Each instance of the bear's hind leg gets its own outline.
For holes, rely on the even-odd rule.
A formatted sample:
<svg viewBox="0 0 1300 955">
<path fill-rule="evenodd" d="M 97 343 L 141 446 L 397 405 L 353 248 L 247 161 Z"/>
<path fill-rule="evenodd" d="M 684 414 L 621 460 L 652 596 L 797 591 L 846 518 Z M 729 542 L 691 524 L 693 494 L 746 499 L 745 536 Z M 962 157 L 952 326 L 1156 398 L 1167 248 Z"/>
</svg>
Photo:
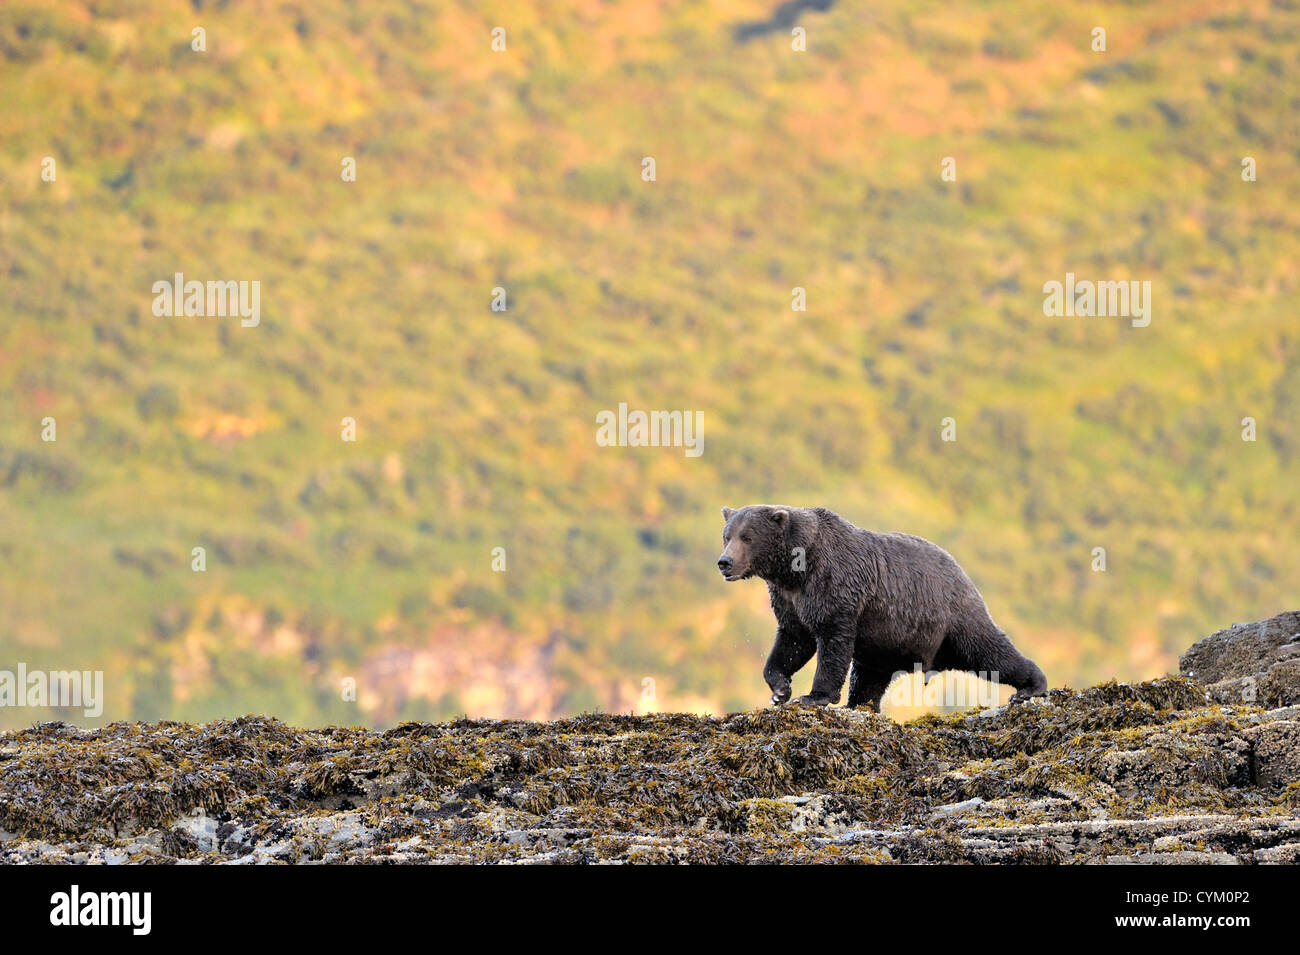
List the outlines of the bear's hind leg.
<svg viewBox="0 0 1300 955">
<path fill-rule="evenodd" d="M 852 665 L 849 684 L 849 694 L 847 702 L 848 707 L 867 706 L 874 712 L 880 712 L 880 703 L 885 691 L 894 678 L 895 670 L 886 671 L 855 659 Z"/>
<path fill-rule="evenodd" d="M 939 670 L 949 669 L 970 672 L 992 682 L 1008 684 L 1016 689 L 1009 702 L 1015 704 L 1046 693 L 1047 681 L 1041 669 L 1018 650 L 1004 633 L 989 620 L 975 625 L 967 623 L 950 629 L 941 646 L 935 660 L 934 669 Z"/>
<path fill-rule="evenodd" d="M 1008 672 L 1005 677 L 1006 681 L 1018 689 L 1009 699 L 1009 703 L 1014 704 L 1024 702 L 1034 696 L 1045 696 L 1048 688 L 1045 676 L 1039 667 L 1021 654 L 1018 661 L 1019 666 Z"/>
</svg>

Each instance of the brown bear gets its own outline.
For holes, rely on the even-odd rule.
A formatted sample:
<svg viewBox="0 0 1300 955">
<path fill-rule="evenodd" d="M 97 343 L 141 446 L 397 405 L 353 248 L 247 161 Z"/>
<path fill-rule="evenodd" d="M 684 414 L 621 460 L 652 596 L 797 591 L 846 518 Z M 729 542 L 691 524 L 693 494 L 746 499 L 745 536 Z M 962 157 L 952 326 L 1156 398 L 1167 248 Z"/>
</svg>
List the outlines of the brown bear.
<svg viewBox="0 0 1300 955">
<path fill-rule="evenodd" d="M 1047 682 L 1041 669 L 1021 653 L 994 623 L 979 592 L 952 556 L 936 545 L 915 535 L 863 531 L 828 509 L 751 504 L 736 510 L 724 507 L 723 552 L 716 564 L 727 581 L 758 576 L 767 582 L 778 629 L 764 672 L 775 705 L 789 701 L 792 676 L 816 654 L 817 666 L 810 694 L 794 702 L 817 705 L 837 703 L 852 662 L 848 704 L 879 709 L 880 699 L 894 676 L 919 664 L 928 676 L 943 670 L 969 671 L 1015 687 L 1012 704 L 1046 693 Z"/>
</svg>

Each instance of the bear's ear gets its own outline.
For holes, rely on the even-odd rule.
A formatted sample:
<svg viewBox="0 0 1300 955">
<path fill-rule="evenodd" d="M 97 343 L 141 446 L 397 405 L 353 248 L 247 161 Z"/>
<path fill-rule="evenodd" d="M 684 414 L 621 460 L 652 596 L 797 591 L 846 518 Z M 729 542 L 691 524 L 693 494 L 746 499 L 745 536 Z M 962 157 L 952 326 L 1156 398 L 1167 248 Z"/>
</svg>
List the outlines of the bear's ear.
<svg viewBox="0 0 1300 955">
<path fill-rule="evenodd" d="M 735 512 L 732 508 L 724 506 L 721 510 L 722 516 L 724 517 L 724 521 L 729 521 L 731 517 Z"/>
<path fill-rule="evenodd" d="M 785 524 L 789 517 L 789 511 L 782 509 L 773 512 L 772 516 L 774 521 L 779 525 Z"/>
</svg>

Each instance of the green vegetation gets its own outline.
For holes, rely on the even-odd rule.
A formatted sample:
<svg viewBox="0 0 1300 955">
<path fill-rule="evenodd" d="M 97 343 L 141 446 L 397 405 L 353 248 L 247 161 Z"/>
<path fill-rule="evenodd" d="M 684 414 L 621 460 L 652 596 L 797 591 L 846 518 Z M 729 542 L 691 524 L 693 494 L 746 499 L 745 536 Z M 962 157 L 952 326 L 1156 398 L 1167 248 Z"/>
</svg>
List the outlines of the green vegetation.
<svg viewBox="0 0 1300 955">
<path fill-rule="evenodd" d="M 1050 0 L 991 4 L 901 0 L 803 15 L 809 52 L 795 53 L 782 33 L 736 42 L 736 11 L 702 4 L 290 3 L 267 6 L 20 1 L 0 8 L 0 618 L 0 667 L 104 669 L 107 718 L 211 720 L 250 710 L 307 725 L 638 709 L 649 677 L 660 709 L 738 710 L 766 699 L 759 671 L 773 630 L 761 584 L 723 585 L 714 571 L 722 506 L 764 501 L 828 505 L 863 526 L 917 532 L 952 550 L 985 594 L 996 618 L 1057 685 L 1163 674 L 1193 639 L 1238 619 L 1261 619 L 1296 602 L 1300 375 L 1295 312 L 1300 174 L 1295 105 L 1300 16 L 1294 3 L 1101 4 L 1075 10 Z M 704 411 L 704 454 L 597 447 L 594 416 L 619 405 Z M 1043 316 L 1041 285 L 1065 275 L 1152 281 L 1153 322 Z M 261 281 L 261 323 L 152 315 L 153 283 L 178 271 L 192 278 Z M 24 726 L 51 713 L 5 708 L 0 726 Z M 1259 182 L 1241 181 L 1242 156 L 1258 160 Z M 1108 28 L 1108 52 L 1090 50 L 1095 25 Z M 342 418 L 357 419 L 358 441 L 339 441 Z M 207 572 L 190 570 L 192 547 L 207 548 Z M 640 180 L 642 157 L 656 157 L 657 182 Z M 944 156 L 957 159 L 957 182 L 939 180 Z M 495 286 L 508 290 L 508 312 L 490 311 Z M 1258 419 L 1259 441 L 1240 440 L 1246 415 Z M 57 419 L 58 441 L 40 441 L 43 417 Z M 791 311 L 792 287 L 807 289 L 808 311 Z M 507 28 L 507 52 L 489 49 L 496 25 Z M 940 420 L 952 416 L 959 440 L 940 441 Z M 1107 572 L 1090 570 L 1096 546 L 1107 548 Z M 207 30 L 207 52 L 190 49 L 194 27 Z M 345 156 L 357 159 L 357 181 L 340 179 Z M 357 703 L 342 700 L 343 679 L 357 680 Z M 496 546 L 506 548 L 508 571 L 491 570 Z"/>
</svg>

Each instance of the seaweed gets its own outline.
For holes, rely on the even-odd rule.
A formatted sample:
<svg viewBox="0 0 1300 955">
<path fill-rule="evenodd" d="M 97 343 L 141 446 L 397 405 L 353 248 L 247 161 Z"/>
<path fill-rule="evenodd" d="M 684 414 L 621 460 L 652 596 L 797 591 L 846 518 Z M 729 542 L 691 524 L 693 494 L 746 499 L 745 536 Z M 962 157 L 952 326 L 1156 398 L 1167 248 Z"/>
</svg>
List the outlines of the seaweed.
<svg viewBox="0 0 1300 955">
<path fill-rule="evenodd" d="M 1300 838 L 1300 780 L 1257 779 L 1249 729 L 1272 717 L 1260 708 L 1213 705 L 1194 682 L 1167 679 L 1052 692 L 1044 701 L 977 714 L 922 718 L 902 725 L 863 710 L 782 707 L 715 717 L 669 714 L 630 716 L 589 713 L 548 723 L 465 719 L 441 723 L 405 723 L 386 731 L 339 727 L 297 729 L 269 717 L 249 716 L 199 725 L 173 722 L 117 723 L 87 731 L 58 721 L 0 735 L 0 860 L 175 862 L 292 862 L 955 863 L 1056 864 L 1148 850 L 1152 838 L 1247 856 Z"/>
</svg>

